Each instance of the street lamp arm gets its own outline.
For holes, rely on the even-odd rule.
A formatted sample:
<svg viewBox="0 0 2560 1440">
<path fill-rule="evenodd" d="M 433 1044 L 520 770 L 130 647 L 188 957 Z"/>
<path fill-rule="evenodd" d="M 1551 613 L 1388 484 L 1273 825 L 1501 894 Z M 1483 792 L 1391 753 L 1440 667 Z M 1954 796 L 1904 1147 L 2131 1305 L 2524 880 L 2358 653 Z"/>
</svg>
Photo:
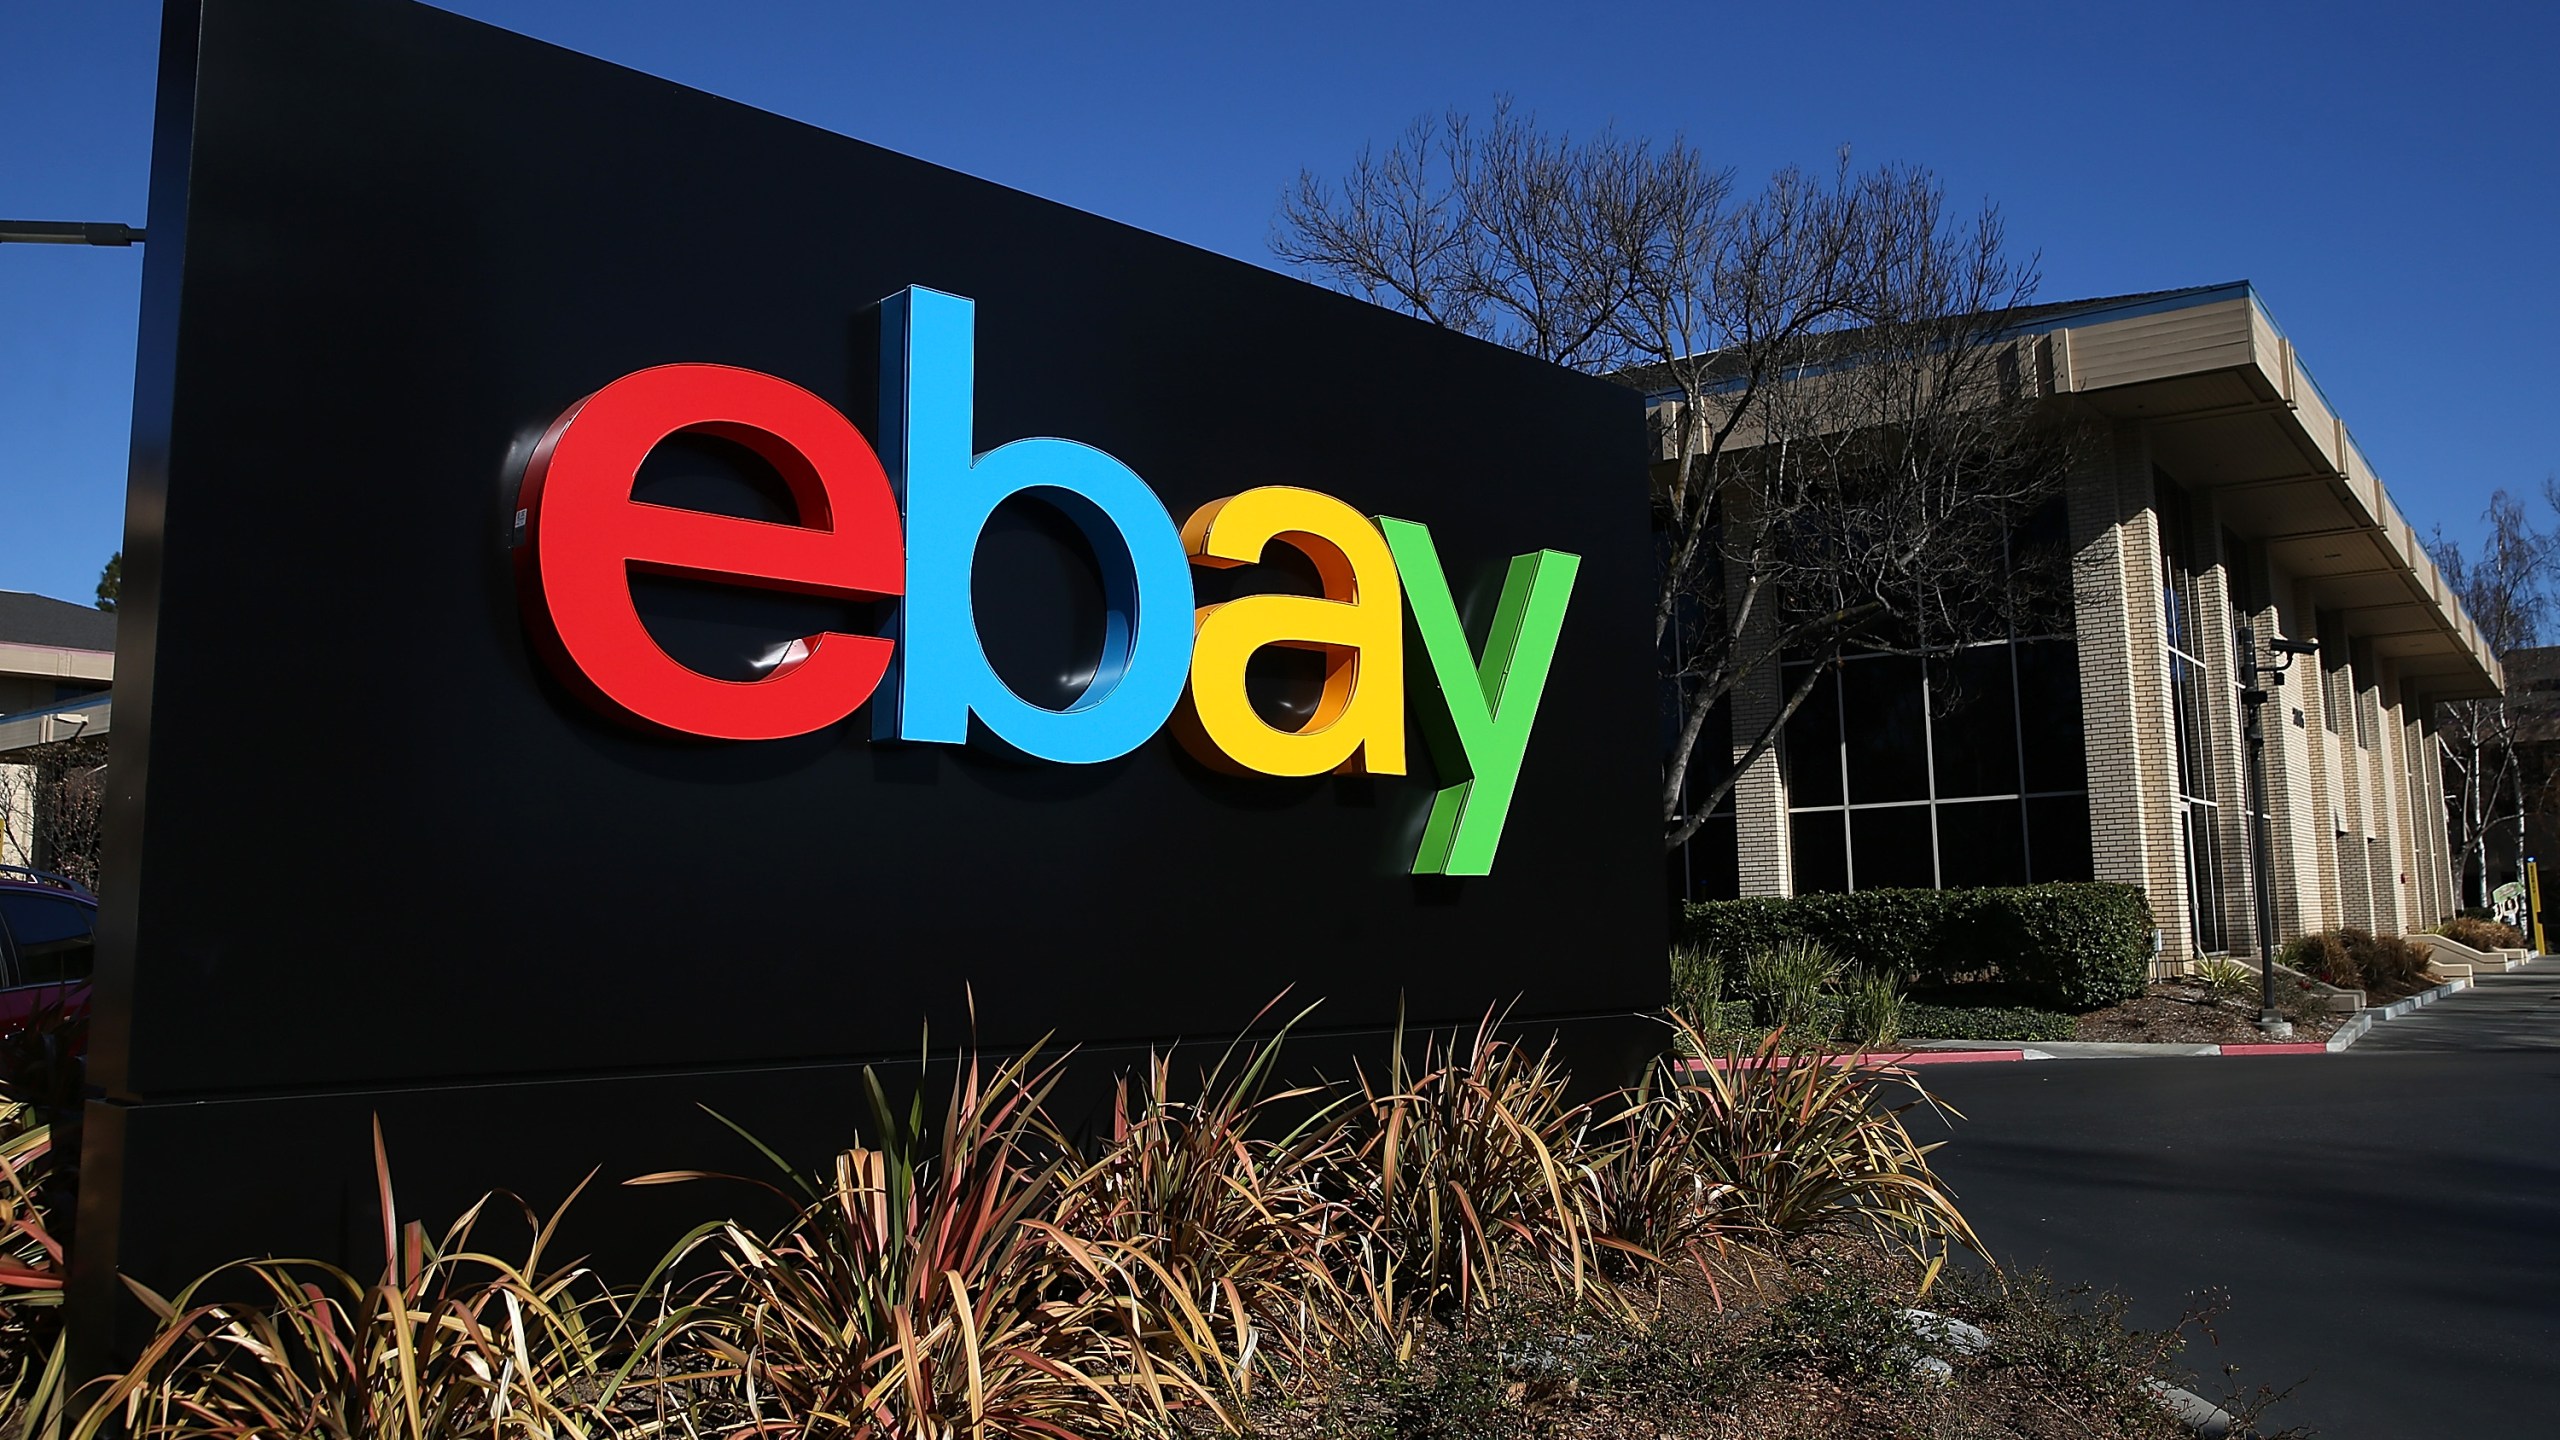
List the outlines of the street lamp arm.
<svg viewBox="0 0 2560 1440">
<path fill-rule="evenodd" d="M 146 236 L 144 229 L 113 222 L 67 222 L 0 220 L 0 243 L 55 244 L 81 244 L 106 247 L 123 247 L 145 242 Z"/>
</svg>

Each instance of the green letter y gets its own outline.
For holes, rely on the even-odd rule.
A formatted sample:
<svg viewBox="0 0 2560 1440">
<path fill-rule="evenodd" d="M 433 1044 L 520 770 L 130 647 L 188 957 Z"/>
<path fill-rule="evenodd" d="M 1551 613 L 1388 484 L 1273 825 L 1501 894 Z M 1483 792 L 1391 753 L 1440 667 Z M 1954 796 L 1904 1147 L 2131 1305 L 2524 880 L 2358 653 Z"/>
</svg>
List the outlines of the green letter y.
<svg viewBox="0 0 2560 1440">
<path fill-rule="evenodd" d="M 1467 778 L 1437 792 L 1413 868 L 1415 874 L 1488 875 L 1556 648 L 1580 557 L 1545 549 L 1512 559 L 1481 661 L 1473 653 L 1429 530 L 1422 524 L 1381 516 L 1377 520 L 1393 555 L 1447 715 L 1450 741 L 1434 745 L 1434 760 L 1445 778 L 1463 771 Z"/>
</svg>

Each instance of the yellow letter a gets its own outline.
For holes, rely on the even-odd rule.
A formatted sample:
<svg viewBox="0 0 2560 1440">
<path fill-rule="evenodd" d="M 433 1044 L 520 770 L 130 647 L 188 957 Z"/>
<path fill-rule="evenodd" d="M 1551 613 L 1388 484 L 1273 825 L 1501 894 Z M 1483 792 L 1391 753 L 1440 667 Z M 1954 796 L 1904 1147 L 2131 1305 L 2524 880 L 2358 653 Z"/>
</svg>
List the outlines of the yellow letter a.
<svg viewBox="0 0 2560 1440">
<path fill-rule="evenodd" d="M 1337 771 L 1405 774 L 1401 591 L 1392 555 L 1373 521 L 1332 496 L 1293 487 L 1260 487 L 1200 507 L 1182 528 L 1186 548 L 1194 564 L 1223 569 L 1258 561 L 1272 541 L 1287 544 L 1312 560 L 1321 578 L 1323 597 L 1263 593 L 1200 608 L 1188 692 L 1177 716 L 1176 733 L 1195 757 L 1217 768 L 1297 777 Z M 1254 708 L 1246 691 L 1246 665 L 1255 651 L 1270 644 L 1313 650 L 1326 656 L 1324 688 L 1312 718 L 1295 732 L 1270 725 Z"/>
</svg>

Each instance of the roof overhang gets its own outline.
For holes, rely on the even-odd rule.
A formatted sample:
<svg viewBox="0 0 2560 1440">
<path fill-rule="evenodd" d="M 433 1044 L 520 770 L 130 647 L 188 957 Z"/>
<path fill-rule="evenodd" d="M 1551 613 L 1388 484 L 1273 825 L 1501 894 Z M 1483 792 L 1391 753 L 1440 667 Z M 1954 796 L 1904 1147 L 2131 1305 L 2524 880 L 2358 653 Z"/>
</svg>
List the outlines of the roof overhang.
<svg viewBox="0 0 2560 1440">
<path fill-rule="evenodd" d="M 0 717 L 0 763 L 9 763 L 14 753 L 60 742 L 107 735 L 112 729 L 112 697 L 107 691 L 39 709 Z"/>
<path fill-rule="evenodd" d="M 0 640 L 0 675 L 29 676 L 111 683 L 114 673 L 114 652 L 100 651 Z"/>
<path fill-rule="evenodd" d="M 2245 284 L 2183 294 L 2175 301 L 2074 315 L 2038 334 L 2045 384 L 2104 417 L 2143 425 L 2156 463 L 2183 486 L 2214 495 L 2221 522 L 2236 534 L 2263 545 L 2274 566 L 2294 579 L 2345 634 L 2318 636 L 2324 645 L 2363 641 L 2397 678 L 2402 696 L 2421 703 L 2502 694 L 2504 674 L 2480 633 L 2283 335 Z"/>
</svg>

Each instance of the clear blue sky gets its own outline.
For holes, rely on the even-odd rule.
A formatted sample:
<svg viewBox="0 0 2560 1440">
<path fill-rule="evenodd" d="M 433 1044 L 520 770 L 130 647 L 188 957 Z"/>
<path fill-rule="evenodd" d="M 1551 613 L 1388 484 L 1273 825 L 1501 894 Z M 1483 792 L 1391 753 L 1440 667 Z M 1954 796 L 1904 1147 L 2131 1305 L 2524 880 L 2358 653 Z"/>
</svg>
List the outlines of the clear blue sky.
<svg viewBox="0 0 2560 1440">
<path fill-rule="evenodd" d="M 1747 175 L 1790 161 L 1821 165 L 1845 142 L 1863 159 L 1934 166 L 1955 196 L 2000 202 L 2018 245 L 2042 252 L 2047 299 L 2253 279 L 2413 522 L 2469 536 L 2493 487 L 2532 489 L 2560 464 L 2552 392 L 2560 181 L 2560 6 L 2516 4 L 2011 5 L 1401 4 L 1304 0 L 1284 5 L 862 3 L 858 0 L 467 0 L 452 9 L 1262 264 L 1276 196 L 1303 165 L 1332 171 L 1418 114 L 1510 92 L 1553 125 L 1688 137 Z M 84 600 L 120 533 L 140 252 L 0 246 L 0 585 Z M 0 217 L 144 221 L 157 7 L 148 0 L 0 4 Z"/>
</svg>

